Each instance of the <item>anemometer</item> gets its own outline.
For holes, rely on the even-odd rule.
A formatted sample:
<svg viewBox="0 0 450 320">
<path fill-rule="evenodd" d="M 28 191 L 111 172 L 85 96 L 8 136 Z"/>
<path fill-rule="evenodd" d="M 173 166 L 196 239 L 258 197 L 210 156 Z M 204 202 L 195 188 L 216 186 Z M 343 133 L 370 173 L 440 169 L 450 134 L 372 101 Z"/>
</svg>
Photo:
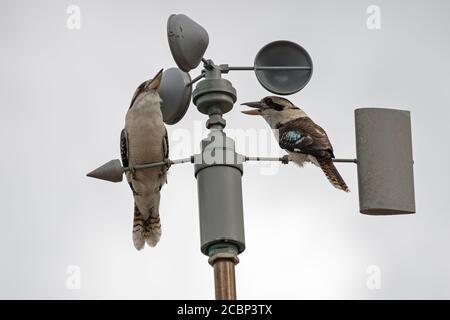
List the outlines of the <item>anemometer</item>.
<svg viewBox="0 0 450 320">
<path fill-rule="evenodd" d="M 199 205 L 201 251 L 209 257 L 209 262 L 214 268 L 215 291 L 217 299 L 236 299 L 235 276 L 235 266 L 238 262 L 238 255 L 245 250 L 242 191 L 243 162 L 248 161 L 280 161 L 281 158 L 243 156 L 235 152 L 235 141 L 227 136 L 223 130 L 226 125 L 223 115 L 231 110 L 237 98 L 236 91 L 231 82 L 222 78 L 223 74 L 236 71 L 253 71 L 260 84 L 267 90 L 278 95 L 291 95 L 305 87 L 311 78 L 313 69 L 312 59 L 306 50 L 297 43 L 285 40 L 271 42 L 261 48 L 255 57 L 253 66 L 230 66 L 226 64 L 216 65 L 213 60 L 204 57 L 209 41 L 208 33 L 203 27 L 185 15 L 178 14 L 168 17 L 167 34 L 170 50 L 178 67 L 164 70 L 159 92 L 162 99 L 161 108 L 164 122 L 169 125 L 179 122 L 188 110 L 191 100 L 200 112 L 208 116 L 206 126 L 209 130 L 208 136 L 201 141 L 201 153 L 185 159 L 168 160 L 169 164 L 194 163 L 194 171 L 197 181 Z M 369 215 L 386 215 L 415 213 L 410 111 L 380 108 L 360 108 L 355 110 L 356 140 L 357 159 L 334 159 L 335 162 L 357 163 L 360 212 Z M 87 175 L 92 177 L 115 182 L 122 181 L 124 172 L 130 168 L 123 168 L 119 160 L 112 160 Z M 133 168 L 137 170 L 168 164 L 164 162 L 142 164 Z M 192 79 L 189 72 L 198 67 L 201 62 L 203 66 L 200 74 Z"/>
</svg>

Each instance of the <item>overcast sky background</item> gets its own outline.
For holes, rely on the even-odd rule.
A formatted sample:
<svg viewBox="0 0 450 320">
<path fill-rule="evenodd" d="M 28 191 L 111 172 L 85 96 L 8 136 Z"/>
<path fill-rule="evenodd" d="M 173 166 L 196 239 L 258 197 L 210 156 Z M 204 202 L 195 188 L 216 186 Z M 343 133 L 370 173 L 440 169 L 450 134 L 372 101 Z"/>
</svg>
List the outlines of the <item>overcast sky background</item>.
<svg viewBox="0 0 450 320">
<path fill-rule="evenodd" d="M 267 43 L 281 38 L 296 41 L 309 51 L 314 63 L 313 78 L 303 90 L 288 98 L 300 106 L 329 133 L 337 157 L 355 157 L 354 108 L 372 106 L 411 110 L 417 214 L 412 215 L 375 217 L 359 214 L 356 169 L 354 164 L 336 164 L 352 192 L 346 194 L 331 187 L 317 167 L 282 166 L 276 175 L 261 175 L 261 163 L 246 164 L 243 179 L 246 249 L 237 268 L 237 296 L 242 299 L 297 299 L 320 298 L 342 299 L 450 298 L 450 236 L 448 148 L 450 85 L 450 1 L 237 1 L 2 1 L 0 5 L 0 133 L 1 137 L 0 178 L 0 298 L 62 299 L 97 298 L 178 299 L 210 299 L 214 297 L 212 268 L 200 251 L 197 193 L 192 164 L 171 167 L 168 185 L 163 188 L 161 201 L 162 239 L 156 248 L 136 251 L 131 241 L 132 218 L 132 195 L 126 183 L 114 184 L 87 178 L 86 173 L 111 159 L 119 157 L 119 136 L 131 97 L 137 85 L 161 69 L 175 66 L 166 39 L 166 20 L 171 13 L 185 13 L 208 29 L 210 43 L 205 57 L 233 65 L 251 65 L 258 50 Z M 237 72 L 226 75 L 238 92 L 238 103 L 255 100 L 268 95 L 251 72 Z M 235 108 L 225 116 L 228 128 L 268 129 L 264 120 L 243 116 L 237 103 Z M 194 131 L 195 124 L 206 119 L 192 105 L 184 119 L 168 129 L 174 146 L 174 134 Z M 66 8 L 73 3 L 81 8 L 81 30 L 68 30 Z M 366 25 L 368 5 L 381 7 L 381 30 L 369 30 Z M 81 269 L 81 289 L 67 289 L 68 268 L 73 264 Z M 373 264 L 381 271 L 381 289 L 371 290 L 367 287 L 368 269 Z M 193 137 L 187 148 L 198 148 L 200 137 Z M 237 144 L 238 151 L 244 152 L 247 146 Z M 191 72 L 192 78 L 200 73 L 198 69 Z M 183 156 L 171 153 L 172 158 Z"/>
</svg>

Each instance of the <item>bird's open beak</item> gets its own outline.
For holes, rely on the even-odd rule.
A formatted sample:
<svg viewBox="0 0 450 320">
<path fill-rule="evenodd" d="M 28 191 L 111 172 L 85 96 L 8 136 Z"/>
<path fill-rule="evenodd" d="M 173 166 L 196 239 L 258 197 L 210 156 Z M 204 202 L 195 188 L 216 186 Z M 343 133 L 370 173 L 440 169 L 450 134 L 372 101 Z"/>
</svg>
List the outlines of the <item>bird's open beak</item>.
<svg viewBox="0 0 450 320">
<path fill-rule="evenodd" d="M 154 89 L 154 90 L 158 91 L 161 83 L 163 72 L 164 69 L 161 69 L 153 79 L 151 80 L 150 85 L 150 89 Z"/>
<path fill-rule="evenodd" d="M 260 115 L 261 113 L 261 109 L 263 106 L 264 105 L 260 102 L 258 101 L 256 102 L 247 102 L 240 104 L 256 109 L 241 111 L 241 112 L 248 115 Z"/>
</svg>

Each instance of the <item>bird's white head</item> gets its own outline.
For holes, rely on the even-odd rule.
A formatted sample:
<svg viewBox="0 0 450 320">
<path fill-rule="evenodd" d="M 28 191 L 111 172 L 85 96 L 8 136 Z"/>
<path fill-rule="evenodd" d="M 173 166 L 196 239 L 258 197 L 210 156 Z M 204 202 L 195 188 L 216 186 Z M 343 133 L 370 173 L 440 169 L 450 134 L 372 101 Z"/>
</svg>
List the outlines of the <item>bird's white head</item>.
<svg viewBox="0 0 450 320">
<path fill-rule="evenodd" d="M 159 107 L 161 100 L 159 96 L 159 90 L 162 78 L 163 72 L 162 68 L 156 75 L 156 76 L 151 79 L 145 81 L 139 85 L 135 92 L 130 105 L 130 110 L 134 106 L 152 106 L 156 105 Z"/>
<path fill-rule="evenodd" d="M 291 120 L 307 116 L 305 112 L 296 106 L 288 100 L 284 98 L 276 96 L 267 96 L 259 101 L 242 103 L 241 105 L 245 105 L 254 109 L 242 111 L 242 113 L 249 115 L 259 115 L 263 117 L 268 123 L 272 128 L 277 128 L 279 125 Z"/>
</svg>

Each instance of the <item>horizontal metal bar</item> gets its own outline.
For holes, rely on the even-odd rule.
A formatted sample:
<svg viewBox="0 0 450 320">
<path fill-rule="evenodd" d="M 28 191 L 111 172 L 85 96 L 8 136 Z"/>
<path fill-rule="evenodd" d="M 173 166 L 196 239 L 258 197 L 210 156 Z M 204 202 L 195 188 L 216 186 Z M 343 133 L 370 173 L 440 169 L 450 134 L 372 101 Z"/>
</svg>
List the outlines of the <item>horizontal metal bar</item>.
<svg viewBox="0 0 450 320">
<path fill-rule="evenodd" d="M 357 164 L 358 163 L 357 159 L 333 159 L 332 158 L 333 162 L 348 163 L 353 163 Z"/>
<path fill-rule="evenodd" d="M 194 163 L 194 156 L 191 157 L 173 160 L 163 161 L 157 162 L 138 165 L 134 166 L 134 169 L 137 170 L 157 167 L 167 165 L 167 164 L 172 165 L 180 164 L 185 163 Z M 276 161 L 283 162 L 285 158 L 281 157 L 273 157 L 261 156 L 263 157 L 257 156 L 255 157 L 245 156 L 245 161 Z M 332 159 L 333 162 L 346 163 L 357 163 L 357 159 Z M 131 169 L 128 167 L 123 167 L 123 172 L 128 171 Z"/>
<path fill-rule="evenodd" d="M 280 161 L 280 162 L 284 161 L 283 157 L 253 157 L 245 156 L 245 161 Z M 337 159 L 333 158 L 332 160 L 333 162 L 342 163 L 357 163 L 357 159 Z"/>
<path fill-rule="evenodd" d="M 255 70 L 309 70 L 313 69 L 309 66 L 255 66 L 231 66 L 227 68 L 227 69 L 231 71 L 236 71 Z"/>
<path fill-rule="evenodd" d="M 193 79 L 188 83 L 187 82 L 186 87 L 192 86 L 195 83 L 205 77 L 205 73 L 202 72 L 202 74 L 198 76 Z"/>
<path fill-rule="evenodd" d="M 172 165 L 186 163 L 193 163 L 194 161 L 194 156 L 189 156 L 191 157 L 174 160 L 171 160 L 170 163 Z"/>
<path fill-rule="evenodd" d="M 244 66 L 236 66 L 234 67 L 227 67 L 227 70 L 234 71 L 241 71 L 250 70 L 254 70 L 254 67 L 252 66 L 248 67 Z"/>
<path fill-rule="evenodd" d="M 245 161 L 282 161 L 281 157 L 253 157 L 245 156 Z"/>
<path fill-rule="evenodd" d="M 133 168 L 136 170 L 151 168 L 165 165 L 168 163 L 164 161 L 160 161 L 160 162 L 151 163 L 140 165 L 135 165 Z M 125 168 L 124 167 L 124 171 L 129 171 L 129 167 Z"/>
<path fill-rule="evenodd" d="M 137 170 L 150 168 L 157 167 L 169 164 L 169 165 L 173 165 L 185 163 L 193 163 L 194 157 L 192 156 L 188 158 L 186 158 L 173 160 L 163 161 L 133 166 L 135 167 L 133 168 Z M 124 166 L 123 171 L 129 171 L 130 169 L 129 167 L 125 167 Z"/>
<path fill-rule="evenodd" d="M 254 68 L 257 70 L 309 70 L 313 69 L 309 66 L 258 66 Z"/>
</svg>

